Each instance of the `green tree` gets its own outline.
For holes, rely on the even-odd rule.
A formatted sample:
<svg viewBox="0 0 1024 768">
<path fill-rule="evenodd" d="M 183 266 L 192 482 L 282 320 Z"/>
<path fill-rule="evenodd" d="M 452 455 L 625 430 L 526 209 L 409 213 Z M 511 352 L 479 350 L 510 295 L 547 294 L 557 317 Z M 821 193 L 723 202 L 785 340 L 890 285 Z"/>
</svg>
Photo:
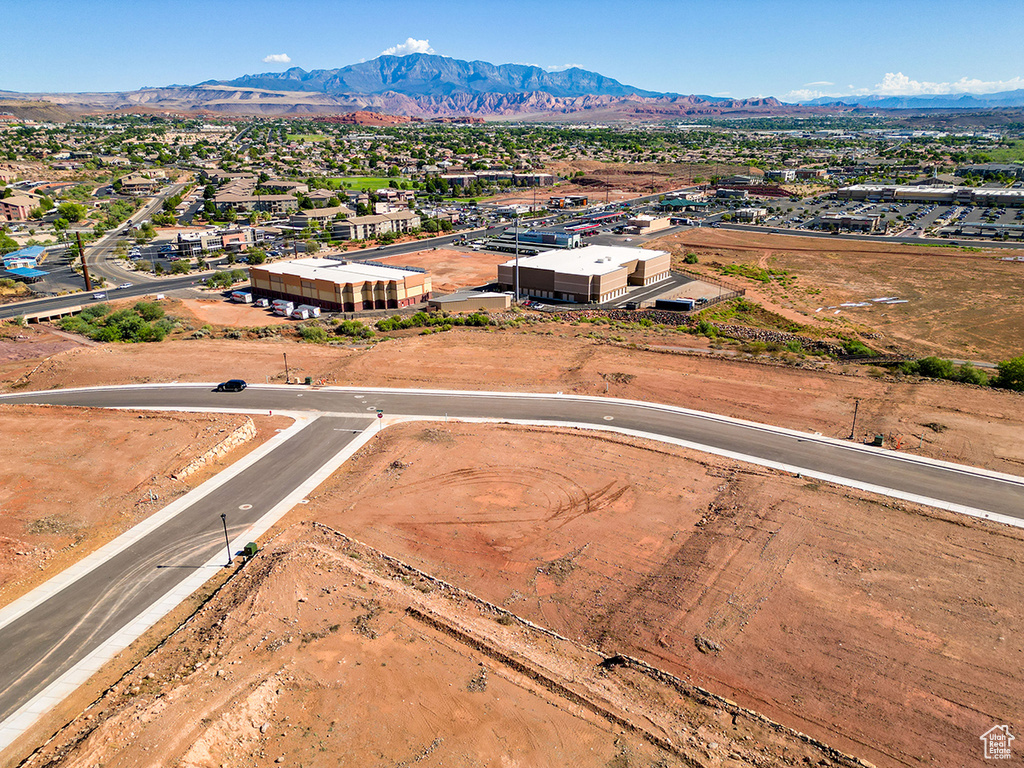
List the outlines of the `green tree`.
<svg viewBox="0 0 1024 768">
<path fill-rule="evenodd" d="M 992 381 L 992 386 L 1018 391 L 1024 391 L 1024 355 L 1004 361 L 999 362 L 997 367 L 998 371 L 996 377 Z"/>
<path fill-rule="evenodd" d="M 58 211 L 61 217 L 72 223 L 80 221 L 87 215 L 87 208 L 83 205 L 70 202 L 66 202 L 58 205 Z"/>
<path fill-rule="evenodd" d="M 267 256 L 265 250 L 258 248 L 252 248 L 246 252 L 247 258 L 249 264 L 262 264 L 266 262 Z"/>
</svg>

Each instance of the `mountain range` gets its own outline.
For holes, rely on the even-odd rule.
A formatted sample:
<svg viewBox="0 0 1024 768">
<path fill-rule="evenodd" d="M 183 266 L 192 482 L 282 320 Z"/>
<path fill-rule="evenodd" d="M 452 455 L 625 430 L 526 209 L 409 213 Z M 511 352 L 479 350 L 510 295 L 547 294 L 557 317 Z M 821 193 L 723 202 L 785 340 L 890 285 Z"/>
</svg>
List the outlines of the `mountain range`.
<svg viewBox="0 0 1024 768">
<path fill-rule="evenodd" d="M 296 66 L 285 71 L 246 75 L 232 79 L 111 93 L 7 94 L 4 110 L 18 114 L 18 99 L 44 100 L 72 112 L 118 112 L 285 116 L 324 115 L 364 111 L 424 119 L 462 116 L 573 121 L 654 120 L 694 117 L 739 117 L 852 113 L 863 110 L 983 109 L 1024 106 L 1024 90 L 981 96 L 968 95 L 909 97 L 867 96 L 850 99 L 821 98 L 800 104 L 785 104 L 774 98 L 739 99 L 649 91 L 576 66 L 557 72 L 526 64 L 494 64 L 420 53 L 403 56 L 389 55 L 335 69 L 306 71 Z"/>
<path fill-rule="evenodd" d="M 482 61 L 465 61 L 437 55 L 417 53 L 403 56 L 384 55 L 372 60 L 335 69 L 306 71 L 296 67 L 283 72 L 248 75 L 228 81 L 206 81 L 199 86 L 225 86 L 283 91 L 316 92 L 334 95 L 372 95 L 392 92 L 410 96 L 446 97 L 456 94 L 501 94 L 543 92 L 555 97 L 574 97 L 591 95 L 661 97 L 667 95 L 625 85 L 601 74 L 574 67 L 562 71 L 550 72 L 536 66 L 517 64 L 496 65 Z"/>
<path fill-rule="evenodd" d="M 839 103 L 849 106 L 859 106 L 869 108 L 906 110 L 911 109 L 973 109 L 1018 108 L 1024 106 L 1024 89 L 1014 90 L 980 95 L 965 93 L 933 95 L 906 96 L 869 95 L 853 97 L 822 97 L 800 103 L 808 105 L 829 105 Z"/>
</svg>

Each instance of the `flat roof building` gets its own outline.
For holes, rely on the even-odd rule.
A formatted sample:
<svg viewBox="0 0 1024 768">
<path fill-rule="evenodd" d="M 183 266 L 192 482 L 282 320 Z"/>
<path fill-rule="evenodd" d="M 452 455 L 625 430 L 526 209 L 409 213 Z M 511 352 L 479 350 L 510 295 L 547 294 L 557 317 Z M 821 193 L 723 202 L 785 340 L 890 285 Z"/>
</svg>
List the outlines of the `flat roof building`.
<svg viewBox="0 0 1024 768">
<path fill-rule="evenodd" d="M 355 211 L 345 205 L 327 208 L 316 208 L 300 210 L 290 215 L 289 224 L 293 226 L 304 227 L 314 224 L 322 226 L 337 219 L 343 219 L 354 215 Z"/>
<path fill-rule="evenodd" d="M 638 234 L 647 234 L 670 227 L 670 217 L 655 217 L 647 215 L 638 215 L 628 220 L 626 225 L 629 230 Z"/>
<path fill-rule="evenodd" d="M 429 308 L 454 313 L 500 310 L 510 309 L 512 295 L 505 293 L 465 290 L 443 296 L 431 298 L 428 302 Z"/>
<path fill-rule="evenodd" d="M 8 220 L 15 221 L 23 221 L 28 219 L 30 211 L 39 205 L 39 200 L 32 197 L 15 195 L 4 199 L 0 199 L 0 216 Z"/>
<path fill-rule="evenodd" d="M 946 186 L 927 186 L 859 184 L 841 188 L 835 193 L 838 199 L 862 200 L 886 202 L 894 201 L 943 203 L 950 204 L 1024 206 L 1024 189 L 988 188 L 981 188 Z"/>
<path fill-rule="evenodd" d="M 251 291 L 256 298 L 279 299 L 317 306 L 330 311 L 354 312 L 375 309 L 396 309 L 420 303 L 430 298 L 431 278 L 425 271 L 363 262 L 359 263 L 313 257 L 250 267 Z"/>
<path fill-rule="evenodd" d="M 874 232 L 885 228 L 885 224 L 879 215 L 855 215 L 840 213 L 821 213 L 818 218 L 818 222 L 823 228 L 839 230 Z"/>
<path fill-rule="evenodd" d="M 533 256 L 519 258 L 519 294 L 537 298 L 584 304 L 599 304 L 624 295 L 630 286 L 649 285 L 668 278 L 670 274 L 670 256 L 669 252 L 616 246 L 591 245 L 571 250 L 552 250 Z M 498 281 L 504 289 L 515 290 L 516 260 L 498 266 Z"/>
<path fill-rule="evenodd" d="M 406 210 L 385 214 L 353 217 L 336 222 L 333 226 L 334 237 L 345 240 L 362 240 L 369 239 L 392 232 L 404 234 L 420 226 L 420 217 L 414 212 Z"/>
</svg>

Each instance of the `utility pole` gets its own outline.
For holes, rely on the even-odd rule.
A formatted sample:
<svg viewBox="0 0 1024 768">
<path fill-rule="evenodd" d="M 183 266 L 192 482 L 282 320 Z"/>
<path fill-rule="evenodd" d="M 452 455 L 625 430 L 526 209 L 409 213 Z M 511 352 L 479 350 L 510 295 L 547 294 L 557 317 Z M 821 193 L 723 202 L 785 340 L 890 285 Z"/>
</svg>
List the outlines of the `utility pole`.
<svg viewBox="0 0 1024 768">
<path fill-rule="evenodd" d="M 859 400 L 855 400 L 855 407 L 853 419 L 853 424 L 851 429 L 851 433 L 849 439 L 851 440 L 855 439 L 856 429 L 856 423 L 859 407 Z"/>
<path fill-rule="evenodd" d="M 288 365 L 287 362 L 287 354 L 283 352 L 284 360 L 285 375 L 286 385 L 290 382 Z"/>
<path fill-rule="evenodd" d="M 92 284 L 86 261 L 85 252 L 82 243 L 81 234 L 79 230 L 78 232 L 76 232 L 78 248 L 82 266 L 86 290 L 91 292 L 92 288 Z"/>
<path fill-rule="evenodd" d="M 227 561 L 225 567 L 229 567 L 232 565 L 233 561 L 226 523 L 226 513 L 222 513 L 221 516 L 225 537 L 227 552 Z"/>
<path fill-rule="evenodd" d="M 520 302 L 520 287 L 519 264 L 519 220 L 518 215 L 516 215 L 515 226 L 515 247 L 514 290 L 516 303 Z"/>
</svg>

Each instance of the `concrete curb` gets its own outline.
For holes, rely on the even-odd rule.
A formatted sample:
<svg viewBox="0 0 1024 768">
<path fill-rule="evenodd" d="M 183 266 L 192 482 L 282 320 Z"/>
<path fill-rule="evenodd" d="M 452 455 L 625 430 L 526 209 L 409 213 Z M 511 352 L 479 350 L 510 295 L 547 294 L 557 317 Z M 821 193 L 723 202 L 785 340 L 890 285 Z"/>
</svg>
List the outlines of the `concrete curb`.
<svg viewBox="0 0 1024 768">
<path fill-rule="evenodd" d="M 212 575 L 225 566 L 223 554 L 218 553 L 163 595 L 100 646 L 16 711 L 0 724 L 0 751 L 6 748 L 41 717 L 84 683 L 94 674 L 205 583 Z M 231 541 L 231 552 L 239 551 L 246 542 L 258 538 L 369 441 L 380 427 L 371 426 L 361 432 L 359 436 L 254 523 Z M 141 536 L 144 532 L 136 535 L 121 546 L 100 549 L 87 559 L 95 559 L 88 567 L 78 568 L 84 561 L 70 568 L 25 597 L 37 597 L 35 592 L 45 593 L 19 607 L 0 626 L 13 620 L 53 593 L 43 588 L 77 568 L 75 575 L 62 580 L 61 586 L 83 576 L 102 562 Z M 182 502 L 196 492 L 205 489 L 204 493 L 195 495 L 188 503 L 192 503 L 256 461 L 259 457 L 249 460 L 256 451 L 168 507 L 176 513 L 188 506 Z M 319 417 L 306 415 L 305 420 L 274 437 L 260 448 L 274 444 L 265 454 Z M 118 544 L 145 524 L 140 524 L 110 544 Z M 168 513 L 164 519 L 174 516 Z"/>
</svg>

